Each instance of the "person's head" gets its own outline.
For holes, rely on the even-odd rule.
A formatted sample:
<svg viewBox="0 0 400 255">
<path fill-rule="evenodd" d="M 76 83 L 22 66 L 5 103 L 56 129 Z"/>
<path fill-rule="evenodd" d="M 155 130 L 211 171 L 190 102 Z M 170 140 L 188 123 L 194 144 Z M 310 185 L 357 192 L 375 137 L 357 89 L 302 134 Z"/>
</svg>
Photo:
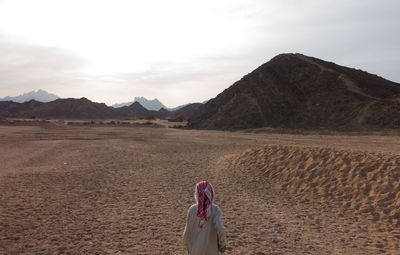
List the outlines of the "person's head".
<svg viewBox="0 0 400 255">
<path fill-rule="evenodd" d="M 198 216 L 200 220 L 199 225 L 200 228 L 202 228 L 205 222 L 208 221 L 212 211 L 212 205 L 214 198 L 214 191 L 212 185 L 207 181 L 202 181 L 198 183 L 197 182 L 195 189 L 195 197 L 197 204 L 197 216 Z"/>
</svg>

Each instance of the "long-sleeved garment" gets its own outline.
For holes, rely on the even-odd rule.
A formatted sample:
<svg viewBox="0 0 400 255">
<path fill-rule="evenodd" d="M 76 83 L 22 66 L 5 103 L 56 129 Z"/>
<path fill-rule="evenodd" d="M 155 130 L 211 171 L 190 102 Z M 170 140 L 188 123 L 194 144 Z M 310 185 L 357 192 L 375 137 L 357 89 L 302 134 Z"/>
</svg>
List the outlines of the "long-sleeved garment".
<svg viewBox="0 0 400 255">
<path fill-rule="evenodd" d="M 188 211 L 186 224 L 183 236 L 184 242 L 190 255 L 218 255 L 218 247 L 223 248 L 226 244 L 226 239 L 225 228 L 222 222 L 222 217 L 220 208 L 216 205 L 212 205 L 212 211 L 211 215 L 209 219 L 200 230 L 199 226 L 199 219 L 197 216 L 197 205 L 195 204 L 190 207 Z"/>
</svg>

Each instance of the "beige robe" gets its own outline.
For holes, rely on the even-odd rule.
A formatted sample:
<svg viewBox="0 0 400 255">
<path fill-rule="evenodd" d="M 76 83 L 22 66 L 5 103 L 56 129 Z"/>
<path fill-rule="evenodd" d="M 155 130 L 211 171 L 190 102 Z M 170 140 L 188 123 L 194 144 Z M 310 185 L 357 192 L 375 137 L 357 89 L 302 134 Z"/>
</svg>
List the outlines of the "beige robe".
<svg viewBox="0 0 400 255">
<path fill-rule="evenodd" d="M 222 217 L 220 208 L 216 205 L 213 204 L 212 208 L 212 212 L 210 217 L 208 221 L 204 224 L 202 230 L 198 226 L 199 222 L 199 218 L 197 216 L 197 205 L 195 204 L 190 207 L 188 211 L 186 224 L 183 236 L 184 242 L 190 255 L 218 255 L 218 247 L 224 247 L 226 244 L 226 239 L 225 228 L 222 222 Z"/>
</svg>

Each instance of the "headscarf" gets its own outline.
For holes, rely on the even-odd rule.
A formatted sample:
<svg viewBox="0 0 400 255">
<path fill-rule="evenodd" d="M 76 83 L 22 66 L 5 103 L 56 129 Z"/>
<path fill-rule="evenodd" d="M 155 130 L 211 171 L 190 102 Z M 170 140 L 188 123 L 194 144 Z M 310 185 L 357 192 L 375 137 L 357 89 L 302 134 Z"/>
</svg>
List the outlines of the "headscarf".
<svg viewBox="0 0 400 255">
<path fill-rule="evenodd" d="M 207 181 L 202 181 L 198 183 L 197 184 L 195 190 L 195 197 L 197 204 L 197 215 L 200 219 L 199 224 L 199 228 L 202 229 L 204 225 L 209 219 L 211 215 L 212 211 L 212 205 L 214 197 L 214 191 L 212 185 Z"/>
</svg>

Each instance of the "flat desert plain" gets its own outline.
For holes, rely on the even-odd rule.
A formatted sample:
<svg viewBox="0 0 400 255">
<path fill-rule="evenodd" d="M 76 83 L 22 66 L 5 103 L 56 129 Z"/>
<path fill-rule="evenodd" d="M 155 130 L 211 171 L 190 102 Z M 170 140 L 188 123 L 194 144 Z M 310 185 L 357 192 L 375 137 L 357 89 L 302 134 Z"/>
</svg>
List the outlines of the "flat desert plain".
<svg viewBox="0 0 400 255">
<path fill-rule="evenodd" d="M 215 202 L 222 209 L 228 244 L 227 254 L 400 254 L 399 164 L 400 138 L 395 136 L 300 135 L 187 130 L 144 127 L 53 126 L 0 126 L 0 254 L 186 254 L 181 239 L 188 207 L 194 203 L 194 184 L 202 180 L 209 180 L 214 186 L 216 195 Z"/>
</svg>

